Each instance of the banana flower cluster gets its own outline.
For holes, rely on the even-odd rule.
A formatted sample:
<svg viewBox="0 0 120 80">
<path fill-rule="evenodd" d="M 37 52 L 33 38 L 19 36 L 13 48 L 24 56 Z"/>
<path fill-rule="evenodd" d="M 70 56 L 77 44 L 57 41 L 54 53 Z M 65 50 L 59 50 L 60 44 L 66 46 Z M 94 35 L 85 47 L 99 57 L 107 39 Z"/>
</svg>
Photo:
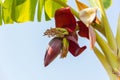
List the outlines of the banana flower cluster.
<svg viewBox="0 0 120 80">
<path fill-rule="evenodd" d="M 56 10 L 55 15 L 55 26 L 57 27 L 49 29 L 43 34 L 54 37 L 49 43 L 49 45 L 46 51 L 45 57 L 44 60 L 44 66 L 46 66 L 50 64 L 58 55 L 61 55 L 61 59 L 62 58 L 66 57 L 68 52 L 69 52 L 75 57 L 81 54 L 86 48 L 86 46 L 82 46 L 82 48 L 78 43 L 78 34 L 80 37 L 84 37 L 90 40 L 91 49 L 92 47 L 93 49 L 95 42 L 96 38 L 95 35 L 94 30 L 91 25 L 91 23 L 95 20 L 96 16 L 96 10 L 98 9 L 94 8 L 91 8 L 85 9 L 81 11 L 80 12 L 79 17 L 80 15 L 80 20 L 76 21 L 76 19 L 72 13 L 69 7 L 64 7 L 66 8 L 63 8 Z"/>
</svg>

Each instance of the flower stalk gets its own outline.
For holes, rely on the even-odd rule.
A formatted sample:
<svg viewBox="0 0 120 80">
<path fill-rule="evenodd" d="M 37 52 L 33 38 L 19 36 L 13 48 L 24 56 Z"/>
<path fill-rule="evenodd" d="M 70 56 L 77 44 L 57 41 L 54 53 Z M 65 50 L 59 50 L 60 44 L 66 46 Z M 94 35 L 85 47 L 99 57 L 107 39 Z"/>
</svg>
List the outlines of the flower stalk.
<svg viewBox="0 0 120 80">
<path fill-rule="evenodd" d="M 103 4 L 101 0 L 97 0 L 98 7 L 99 7 L 101 12 L 102 18 L 102 25 L 104 26 L 106 38 L 107 38 L 108 43 L 113 51 L 114 51 L 114 54 L 117 54 L 117 46 L 116 41 L 110 27 L 110 25 L 107 18 L 104 7 L 103 8 Z"/>
<path fill-rule="evenodd" d="M 110 80 L 116 80 L 117 78 L 118 77 L 114 74 L 113 74 L 111 66 L 109 65 L 107 60 L 106 59 L 104 54 L 96 47 L 95 46 L 93 50 L 95 54 L 102 64 L 107 72 L 110 78 Z"/>
</svg>

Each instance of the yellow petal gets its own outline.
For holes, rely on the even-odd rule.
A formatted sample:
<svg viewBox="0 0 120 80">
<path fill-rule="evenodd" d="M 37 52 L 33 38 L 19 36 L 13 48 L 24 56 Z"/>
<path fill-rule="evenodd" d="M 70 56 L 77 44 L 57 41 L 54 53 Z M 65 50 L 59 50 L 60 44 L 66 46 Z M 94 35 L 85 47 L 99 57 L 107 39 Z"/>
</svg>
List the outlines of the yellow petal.
<svg viewBox="0 0 120 80">
<path fill-rule="evenodd" d="M 88 6 L 81 2 L 77 0 L 75 0 L 76 3 L 79 11 L 83 9 L 88 8 Z"/>
<path fill-rule="evenodd" d="M 69 47 L 69 43 L 67 39 L 65 38 L 63 38 L 63 44 L 61 54 L 61 58 L 65 58 L 67 56 Z"/>
<path fill-rule="evenodd" d="M 88 8 L 81 10 L 79 13 L 80 20 L 88 27 L 89 27 L 91 23 L 95 20 L 97 12 L 97 8 Z"/>
</svg>

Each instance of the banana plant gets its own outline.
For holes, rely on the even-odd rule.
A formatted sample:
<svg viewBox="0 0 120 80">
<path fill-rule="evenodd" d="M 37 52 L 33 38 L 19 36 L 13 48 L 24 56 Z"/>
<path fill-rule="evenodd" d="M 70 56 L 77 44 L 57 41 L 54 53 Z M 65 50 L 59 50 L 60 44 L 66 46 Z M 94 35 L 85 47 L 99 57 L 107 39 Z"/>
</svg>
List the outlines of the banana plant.
<svg viewBox="0 0 120 80">
<path fill-rule="evenodd" d="M 42 21 L 42 16 L 43 12 L 46 20 L 50 20 L 52 18 L 56 19 L 55 20 L 55 27 L 53 28 L 47 29 L 44 34 L 48 36 L 49 37 L 53 37 L 51 41 L 49 42 L 44 59 L 44 66 L 46 67 L 59 55 L 61 55 L 60 58 L 64 58 L 67 57 L 67 54 L 70 53 L 75 57 L 79 56 L 82 53 L 87 49 L 86 45 L 82 46 L 81 47 L 79 43 L 78 45 L 78 37 L 88 39 L 90 42 L 90 47 L 94 52 L 96 56 L 99 60 L 105 69 L 109 76 L 110 80 L 120 80 L 120 14 L 119 16 L 116 36 L 114 36 L 109 23 L 106 12 L 106 9 L 108 9 L 112 3 L 112 0 L 88 0 L 90 3 L 92 7 L 90 7 L 83 3 L 77 0 L 75 0 L 78 9 L 77 11 L 67 4 L 68 0 L 1 0 L 0 3 L 0 25 L 5 24 L 13 24 L 14 22 L 21 23 L 28 21 L 34 21 L 35 13 L 35 12 L 37 12 L 37 16 L 38 21 Z M 97 12 L 99 8 L 101 17 L 97 17 Z M 37 11 L 36 10 L 36 6 L 37 7 Z"/>
</svg>

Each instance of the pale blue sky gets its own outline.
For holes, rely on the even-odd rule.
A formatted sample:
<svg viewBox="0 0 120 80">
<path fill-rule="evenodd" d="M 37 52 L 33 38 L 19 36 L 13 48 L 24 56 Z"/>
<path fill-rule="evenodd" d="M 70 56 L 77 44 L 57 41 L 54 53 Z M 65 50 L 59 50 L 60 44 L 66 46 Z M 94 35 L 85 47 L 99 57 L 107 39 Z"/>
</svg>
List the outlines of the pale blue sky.
<svg viewBox="0 0 120 80">
<path fill-rule="evenodd" d="M 2 25 L 2 27 L 0 27 L 0 80 L 89 80 L 109 80 L 109 79 L 104 69 L 101 64 L 96 57 L 92 50 L 90 50 L 89 45 L 89 41 L 85 40 L 87 39 L 79 38 L 79 42 L 81 46 L 84 45 L 88 45 L 88 47 L 86 51 L 85 51 L 79 56 L 75 58 L 70 54 L 68 54 L 67 58 L 63 59 L 60 59 L 59 56 L 47 67 L 43 67 L 45 66 L 43 65 L 45 52 L 48 45 L 47 45 L 50 40 L 51 39 L 43 35 L 44 32 L 47 28 L 54 27 L 54 20 L 50 21 L 47 22 L 43 20 L 42 22 L 30 22 L 19 24 L 6 25 Z M 119 4 L 120 2 L 119 0 L 113 0 L 113 3 L 111 7 L 107 10 L 107 14 L 109 18 L 110 24 L 115 35 L 117 22 L 118 15 L 120 12 Z M 69 0 L 69 4 L 76 8 L 73 2 L 75 0 Z M 87 0 L 80 0 L 83 1 L 88 4 Z"/>
</svg>

